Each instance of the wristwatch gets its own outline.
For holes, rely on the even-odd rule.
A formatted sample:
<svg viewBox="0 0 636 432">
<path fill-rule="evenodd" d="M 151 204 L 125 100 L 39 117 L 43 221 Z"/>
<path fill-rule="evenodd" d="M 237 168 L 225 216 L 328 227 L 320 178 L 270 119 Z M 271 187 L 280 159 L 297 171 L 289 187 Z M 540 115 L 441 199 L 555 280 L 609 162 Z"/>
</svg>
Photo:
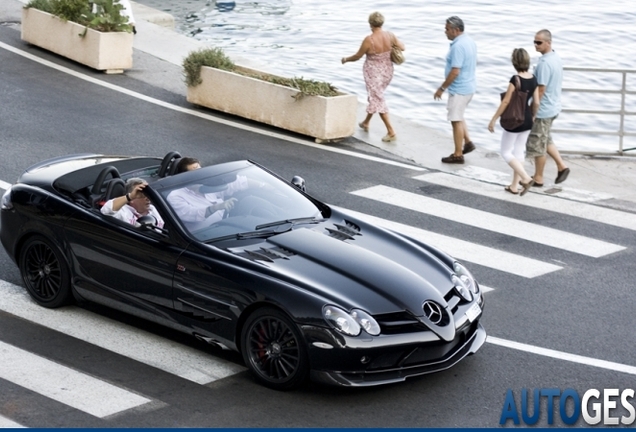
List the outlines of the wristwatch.
<svg viewBox="0 0 636 432">
<path fill-rule="evenodd" d="M 443 92 L 447 89 L 445 87 L 441 86 L 438 88 L 443 91 L 441 92 Z"/>
<path fill-rule="evenodd" d="M 125 196 L 127 201 L 129 204 L 132 200 L 129 193 L 125 193 L 127 194 Z"/>
</svg>

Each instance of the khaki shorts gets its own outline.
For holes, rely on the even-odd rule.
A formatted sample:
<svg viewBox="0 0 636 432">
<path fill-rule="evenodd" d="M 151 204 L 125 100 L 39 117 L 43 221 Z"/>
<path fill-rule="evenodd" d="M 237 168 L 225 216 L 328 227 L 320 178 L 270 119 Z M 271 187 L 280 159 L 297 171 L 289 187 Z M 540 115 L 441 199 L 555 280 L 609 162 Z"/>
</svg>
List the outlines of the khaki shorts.
<svg viewBox="0 0 636 432">
<path fill-rule="evenodd" d="M 464 121 L 464 114 L 465 110 L 472 98 L 473 94 L 468 95 L 449 95 L 447 105 L 448 115 L 447 119 L 452 122 L 457 121 Z"/>
<path fill-rule="evenodd" d="M 547 145 L 554 144 L 551 135 L 551 127 L 553 122 L 557 116 L 550 118 L 546 118 L 536 119 L 534 123 L 526 144 L 526 157 L 530 158 L 534 157 L 545 156 L 547 153 Z"/>
</svg>

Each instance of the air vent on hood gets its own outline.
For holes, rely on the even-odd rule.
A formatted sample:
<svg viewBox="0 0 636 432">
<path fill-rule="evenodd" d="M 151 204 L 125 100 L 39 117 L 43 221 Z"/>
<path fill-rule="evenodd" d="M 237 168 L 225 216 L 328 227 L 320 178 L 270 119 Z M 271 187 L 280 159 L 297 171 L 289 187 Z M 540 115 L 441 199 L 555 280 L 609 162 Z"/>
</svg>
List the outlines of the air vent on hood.
<svg viewBox="0 0 636 432">
<path fill-rule="evenodd" d="M 329 236 L 341 240 L 353 240 L 355 235 L 360 235 L 360 227 L 346 220 L 345 219 L 344 224 L 333 223 L 336 229 L 332 228 L 325 228 L 329 232 Z"/>
<path fill-rule="evenodd" d="M 265 261 L 269 262 L 273 262 L 277 259 L 289 259 L 287 258 L 296 254 L 284 248 L 279 247 L 265 248 L 261 247 L 254 250 L 247 249 L 239 250 L 231 249 L 231 251 L 237 255 L 247 259 Z"/>
</svg>

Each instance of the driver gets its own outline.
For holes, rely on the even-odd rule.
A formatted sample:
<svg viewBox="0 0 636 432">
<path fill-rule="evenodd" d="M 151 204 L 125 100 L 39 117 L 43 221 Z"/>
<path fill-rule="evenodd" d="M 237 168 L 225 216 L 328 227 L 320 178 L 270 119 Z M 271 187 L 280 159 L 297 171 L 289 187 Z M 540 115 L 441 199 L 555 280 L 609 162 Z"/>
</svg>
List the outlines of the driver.
<svg viewBox="0 0 636 432">
<path fill-rule="evenodd" d="M 142 216 L 149 215 L 154 216 L 157 222 L 157 227 L 161 228 L 164 226 L 164 222 L 156 209 L 151 203 L 142 190 L 148 185 L 146 181 L 140 178 L 132 178 L 126 181 L 126 195 L 117 197 L 107 201 L 101 208 L 101 213 L 111 216 L 128 223 L 137 226 L 137 219 Z"/>
</svg>

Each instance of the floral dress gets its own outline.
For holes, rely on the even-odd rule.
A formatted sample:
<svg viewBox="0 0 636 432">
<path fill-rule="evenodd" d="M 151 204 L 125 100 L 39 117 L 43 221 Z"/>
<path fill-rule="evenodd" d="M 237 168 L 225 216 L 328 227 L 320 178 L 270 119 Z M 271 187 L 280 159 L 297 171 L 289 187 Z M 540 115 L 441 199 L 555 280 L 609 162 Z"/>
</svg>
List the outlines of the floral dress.
<svg viewBox="0 0 636 432">
<path fill-rule="evenodd" d="M 374 53 L 367 53 L 363 68 L 363 73 L 368 95 L 368 102 L 367 113 L 388 113 L 388 107 L 384 98 L 384 92 L 393 78 L 394 67 L 390 57 L 390 50 L 382 53 L 375 53 L 375 47 L 373 43 L 373 37 L 371 37 L 371 41 Z"/>
</svg>

